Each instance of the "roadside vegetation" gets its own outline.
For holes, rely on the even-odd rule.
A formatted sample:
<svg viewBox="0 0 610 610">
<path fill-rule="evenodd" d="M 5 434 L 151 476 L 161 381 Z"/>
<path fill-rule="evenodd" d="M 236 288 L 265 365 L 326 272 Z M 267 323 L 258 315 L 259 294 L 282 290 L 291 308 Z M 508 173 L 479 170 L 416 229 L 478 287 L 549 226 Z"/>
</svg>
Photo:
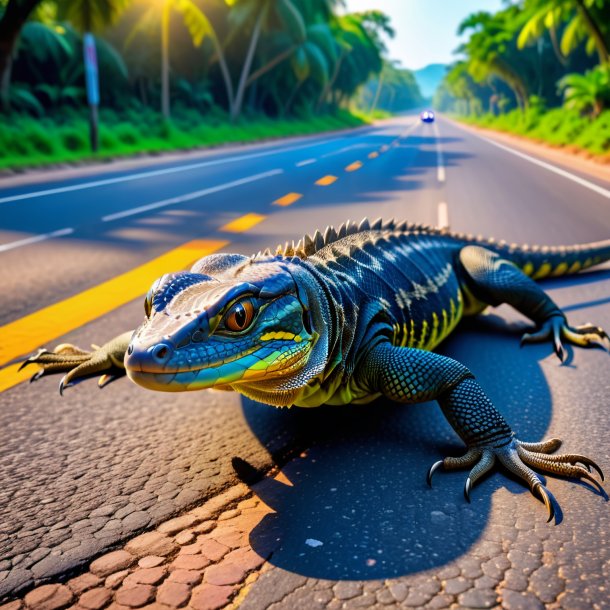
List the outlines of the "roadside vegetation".
<svg viewBox="0 0 610 610">
<path fill-rule="evenodd" d="M 554 145 L 582 151 L 610 162 L 610 0 L 520 0 L 495 13 L 479 12 L 468 17 L 460 26 L 460 32 L 470 37 L 458 50 L 462 58 L 451 66 L 435 95 L 434 104 L 439 110 L 452 113 L 465 122 L 529 137 Z"/>
<path fill-rule="evenodd" d="M 423 101 L 412 74 L 386 59 L 382 35 L 394 35 L 387 15 L 376 10 L 345 15 L 339 0 L 81 0 L 0 0 L 0 167 L 14 167 L 187 148 L 317 132 L 363 124 L 372 118 L 422 105 Z M 98 111 L 88 106 L 83 59 L 83 40 L 93 32 L 100 82 L 98 152 L 92 153 L 90 145 L 90 113 Z"/>
</svg>

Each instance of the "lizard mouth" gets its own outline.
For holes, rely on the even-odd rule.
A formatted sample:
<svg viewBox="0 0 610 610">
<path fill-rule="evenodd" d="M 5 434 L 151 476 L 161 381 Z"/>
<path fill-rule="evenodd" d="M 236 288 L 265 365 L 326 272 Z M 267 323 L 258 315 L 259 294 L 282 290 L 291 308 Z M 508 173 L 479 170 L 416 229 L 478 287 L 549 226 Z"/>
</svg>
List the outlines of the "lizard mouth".
<svg viewBox="0 0 610 610">
<path fill-rule="evenodd" d="M 304 341 L 288 350 L 277 350 L 264 354 L 265 350 L 259 347 L 225 360 L 212 363 L 196 368 L 192 364 L 173 370 L 146 370 L 142 367 L 126 366 L 127 376 L 137 384 L 148 389 L 167 392 L 190 391 L 213 388 L 230 390 L 242 383 L 250 383 L 261 379 L 270 380 L 292 374 L 306 365 L 313 344 Z"/>
</svg>

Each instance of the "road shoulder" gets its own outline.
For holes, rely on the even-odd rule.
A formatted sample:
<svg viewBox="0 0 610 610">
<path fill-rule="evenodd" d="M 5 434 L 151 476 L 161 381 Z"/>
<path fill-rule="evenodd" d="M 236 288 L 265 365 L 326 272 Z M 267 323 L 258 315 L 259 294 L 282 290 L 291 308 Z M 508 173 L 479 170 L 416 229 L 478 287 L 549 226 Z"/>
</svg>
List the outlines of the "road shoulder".
<svg viewBox="0 0 610 610">
<path fill-rule="evenodd" d="M 564 149 L 560 149 L 528 138 L 484 128 L 470 125 L 444 117 L 444 119 L 456 127 L 483 137 L 488 138 L 524 153 L 537 156 L 547 161 L 567 168 L 595 179 L 610 181 L 610 166 L 594 159 L 585 157 L 580 154 Z"/>
</svg>

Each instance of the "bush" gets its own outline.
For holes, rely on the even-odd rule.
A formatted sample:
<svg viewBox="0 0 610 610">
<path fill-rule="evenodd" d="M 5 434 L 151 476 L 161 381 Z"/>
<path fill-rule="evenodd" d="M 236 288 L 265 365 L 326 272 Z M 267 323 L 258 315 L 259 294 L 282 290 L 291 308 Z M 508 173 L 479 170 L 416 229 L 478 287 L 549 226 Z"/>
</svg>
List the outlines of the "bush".
<svg viewBox="0 0 610 610">
<path fill-rule="evenodd" d="M 582 116 L 576 111 L 563 108 L 557 108 L 546 111 L 540 106 L 533 105 L 524 113 L 518 110 L 497 116 L 487 114 L 480 117 L 462 117 L 461 120 L 470 124 L 474 124 L 484 127 L 525 136 L 557 146 L 573 146 L 597 155 L 607 155 L 610 151 L 610 111 L 604 112 L 595 120 Z"/>
<path fill-rule="evenodd" d="M 156 152 L 191 148 L 235 142 L 249 142 L 265 138 L 301 135 L 366 124 L 366 118 L 342 110 L 333 115 L 325 115 L 299 119 L 274 119 L 260 115 L 242 119 L 235 124 L 231 123 L 224 111 L 217 108 L 202 114 L 190 108 L 177 106 L 174 109 L 172 120 L 168 122 L 158 113 L 146 107 L 130 108 L 119 114 L 113 110 L 103 109 L 100 113 L 99 137 L 100 151 L 94 155 L 89 149 L 89 128 L 85 112 L 73 109 L 63 109 L 51 118 L 36 120 L 28 116 L 12 115 L 11 121 L 0 122 L 0 167 L 18 167 L 40 165 L 78 159 L 124 156 L 140 152 Z"/>
</svg>

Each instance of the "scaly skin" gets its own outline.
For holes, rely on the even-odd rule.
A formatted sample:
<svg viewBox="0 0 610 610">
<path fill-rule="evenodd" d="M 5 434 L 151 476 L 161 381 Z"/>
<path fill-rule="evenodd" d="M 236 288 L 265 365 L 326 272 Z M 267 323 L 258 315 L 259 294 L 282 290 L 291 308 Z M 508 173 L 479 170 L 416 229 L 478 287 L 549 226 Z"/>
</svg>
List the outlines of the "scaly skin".
<svg viewBox="0 0 610 610">
<path fill-rule="evenodd" d="M 593 325 L 572 328 L 557 305 L 540 289 L 533 279 L 572 273 L 610 259 L 610 242 L 563 248 L 529 248 L 486 241 L 418 225 L 376 222 L 372 224 L 365 219 L 359 226 L 351 223 L 304 240 L 250 257 L 226 254 L 207 256 L 189 271 L 166 275 L 155 282 L 145 300 L 146 319 L 134 333 L 125 333 L 91 353 L 68 345 L 40 353 L 24 362 L 42 366 L 35 379 L 45 372 L 69 371 L 60 384 L 60 390 L 82 377 L 105 372 L 101 384 L 120 375 L 122 365 L 133 382 L 156 391 L 181 391 L 211 388 L 236 391 L 270 405 L 312 407 L 324 404 L 368 403 L 381 395 L 403 404 L 437 399 L 449 422 L 468 447 L 464 456 L 436 462 L 428 474 L 429 483 L 435 470 L 472 467 L 464 489 L 468 500 L 472 485 L 498 461 L 529 484 L 531 491 L 542 498 L 553 518 L 552 497 L 530 466 L 548 472 L 595 481 L 588 468 L 601 469 L 587 457 L 575 454 L 549 455 L 561 445 L 559 440 L 528 444 L 515 438 L 511 428 L 464 365 L 430 351 L 452 332 L 463 315 L 477 314 L 487 306 L 508 303 L 537 323 L 536 333 L 524 335 L 523 341 L 552 341 L 557 355 L 563 360 L 562 340 L 581 346 L 609 347 L 608 334 Z"/>
</svg>

